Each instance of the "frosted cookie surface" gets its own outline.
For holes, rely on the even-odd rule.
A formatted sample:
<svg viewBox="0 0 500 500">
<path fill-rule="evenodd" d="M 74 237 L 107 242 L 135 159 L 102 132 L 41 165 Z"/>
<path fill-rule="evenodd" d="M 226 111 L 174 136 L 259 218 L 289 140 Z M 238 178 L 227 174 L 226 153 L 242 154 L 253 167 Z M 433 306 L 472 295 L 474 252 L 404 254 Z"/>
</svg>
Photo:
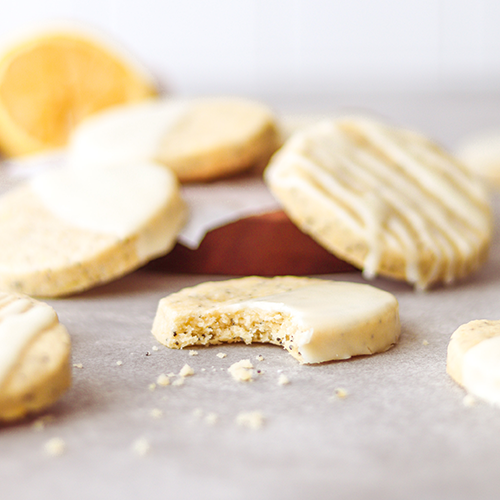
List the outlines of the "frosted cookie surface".
<svg viewBox="0 0 500 500">
<path fill-rule="evenodd" d="M 181 348 L 192 345 L 210 345 L 225 342 L 264 342 L 280 345 L 302 363 L 316 363 L 385 351 L 396 343 L 400 334 L 400 327 L 397 301 L 393 295 L 368 285 L 289 276 L 272 278 L 250 277 L 218 282 L 209 282 L 185 289 L 163 298 L 159 303 L 152 331 L 157 339 L 170 348 Z"/>
<path fill-rule="evenodd" d="M 166 253 L 173 247 L 176 237 L 186 218 L 186 207 L 180 196 L 178 182 L 173 173 L 161 166 L 151 163 L 109 169 L 100 171 L 63 169 L 47 171 L 2 196 L 0 200 L 0 288 L 36 296 L 60 296 L 83 290 L 126 274 L 153 258 Z"/>
<path fill-rule="evenodd" d="M 21 418 L 29 413 L 40 411 L 57 401 L 71 384 L 70 339 L 66 329 L 59 322 L 55 311 L 46 304 L 22 295 L 0 292 L 0 421 L 11 421 Z"/>
<path fill-rule="evenodd" d="M 492 131 L 488 133 L 485 133 L 466 139 L 457 150 L 456 154 L 471 171 L 482 177 L 492 185 L 495 189 L 500 189 L 500 131 Z"/>
<path fill-rule="evenodd" d="M 237 173 L 266 162 L 279 145 L 279 136 L 273 115 L 267 108 L 259 103 L 233 98 L 203 98 L 190 100 L 168 99 L 154 99 L 140 104 L 120 106 L 95 115 L 84 122 L 76 129 L 71 139 L 69 149 L 69 163 L 76 168 L 103 167 L 152 160 L 157 161 L 171 168 L 182 182 L 202 181 Z"/>
<path fill-rule="evenodd" d="M 494 405 L 500 406 L 500 321 L 476 320 L 461 326 L 453 333 L 448 347 L 447 360 L 447 372 L 456 382 L 464 387 L 469 393 Z"/>
<path fill-rule="evenodd" d="M 332 253 L 362 269 L 368 278 L 380 274 L 409 282 L 419 288 L 425 288 L 434 283 L 450 283 L 474 271 L 486 258 L 491 238 L 491 210 L 487 194 L 481 182 L 459 163 L 424 137 L 414 132 L 395 128 L 364 118 L 346 118 L 318 123 L 295 134 L 272 159 L 265 173 L 266 182 L 292 220 Z"/>
</svg>

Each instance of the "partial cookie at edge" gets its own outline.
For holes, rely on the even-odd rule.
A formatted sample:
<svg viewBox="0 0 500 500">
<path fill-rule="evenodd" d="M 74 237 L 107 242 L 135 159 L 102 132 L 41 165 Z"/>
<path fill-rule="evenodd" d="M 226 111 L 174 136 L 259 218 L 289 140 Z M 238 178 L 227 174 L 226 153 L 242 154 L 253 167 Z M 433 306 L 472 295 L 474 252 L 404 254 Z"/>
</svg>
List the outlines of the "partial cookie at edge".
<svg viewBox="0 0 500 500">
<path fill-rule="evenodd" d="M 500 406 L 500 320 L 495 321 L 487 320 L 476 320 L 460 326 L 452 335 L 447 349 L 447 372 L 453 380 L 466 389 L 469 393 L 494 405 Z"/>
<path fill-rule="evenodd" d="M 60 324 L 55 313 L 51 307 L 27 296 L 0 292 L 0 343 L 3 351 L 0 357 L 0 421 L 9 422 L 18 420 L 29 414 L 42 411 L 57 401 L 71 385 L 71 347 L 69 334 L 64 326 Z"/>
<path fill-rule="evenodd" d="M 179 187 L 174 175 L 161 166 L 152 165 L 140 168 L 72 173 L 67 170 L 54 172 L 55 178 L 53 185 L 50 177 L 43 178 L 57 190 L 57 179 L 70 179 L 68 189 L 64 189 L 65 201 L 54 200 L 52 191 L 37 187 L 34 180 L 18 187 L 0 197 L 0 288 L 36 296 L 61 296 L 81 291 L 112 280 L 132 271 L 152 258 L 165 254 L 173 247 L 177 234 L 186 219 L 186 207 L 180 195 Z M 149 196 L 151 184 L 157 188 L 155 197 L 144 213 L 139 210 L 142 197 Z"/>
</svg>

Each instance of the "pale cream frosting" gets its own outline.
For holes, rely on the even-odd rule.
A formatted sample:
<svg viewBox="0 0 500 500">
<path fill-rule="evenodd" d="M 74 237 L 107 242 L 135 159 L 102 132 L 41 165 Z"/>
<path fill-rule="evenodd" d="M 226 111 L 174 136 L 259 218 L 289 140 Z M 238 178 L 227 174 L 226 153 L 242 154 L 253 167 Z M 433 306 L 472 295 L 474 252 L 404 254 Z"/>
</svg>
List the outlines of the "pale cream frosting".
<svg viewBox="0 0 500 500">
<path fill-rule="evenodd" d="M 137 246 L 139 255 L 156 255 L 172 238 L 174 233 L 179 230 L 180 222 L 184 218 L 185 208 L 180 198 L 178 181 L 171 171 L 157 164 L 144 162 L 103 169 L 97 174 L 91 169 L 56 169 L 45 172 L 31 179 L 31 187 L 49 211 L 76 227 L 115 236 L 122 240 L 135 234 L 140 236 Z M 163 214 L 162 227 L 160 231 L 145 232 L 141 229 L 152 219 L 163 212 L 167 204 L 171 208 Z"/>
<path fill-rule="evenodd" d="M 100 169 L 111 166 L 118 166 L 151 161 L 157 157 L 161 141 L 168 133 L 189 111 L 193 104 L 185 100 L 167 99 L 152 99 L 139 103 L 114 107 L 94 115 L 83 122 L 75 131 L 70 139 L 68 150 L 68 163 L 71 168 L 81 168 L 86 169 L 95 168 Z"/>
<path fill-rule="evenodd" d="M 481 341 L 476 345 L 472 347 L 464 354 L 462 370 L 463 384 L 465 389 L 470 393 L 494 405 L 500 406 L 500 336 L 495 336 Z"/>
<path fill-rule="evenodd" d="M 24 349 L 37 335 L 45 330 L 58 321 L 56 313 L 51 307 L 46 304 L 16 295 L 5 294 L 0 292 L 0 388 L 9 374 L 19 359 Z"/>
<path fill-rule="evenodd" d="M 326 281 L 280 293 L 241 302 L 227 306 L 221 306 L 221 310 L 260 310 L 289 313 L 301 331 L 294 339 L 304 363 L 317 363 L 335 359 L 346 359 L 359 354 L 367 354 L 386 349 L 397 342 L 400 334 L 400 326 L 397 300 L 392 294 L 365 284 L 345 282 Z"/>
</svg>

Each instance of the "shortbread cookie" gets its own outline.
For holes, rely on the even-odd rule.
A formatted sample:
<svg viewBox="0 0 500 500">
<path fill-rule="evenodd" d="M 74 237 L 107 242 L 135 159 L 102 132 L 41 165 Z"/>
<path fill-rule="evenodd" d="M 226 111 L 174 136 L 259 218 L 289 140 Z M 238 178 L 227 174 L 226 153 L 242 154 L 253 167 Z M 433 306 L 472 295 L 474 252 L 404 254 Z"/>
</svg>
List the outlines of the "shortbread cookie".
<svg viewBox="0 0 500 500">
<path fill-rule="evenodd" d="M 457 157 L 473 172 L 482 177 L 494 188 L 500 189 L 500 131 L 493 131 L 477 135 L 465 140 L 458 149 L 456 153 Z"/>
<path fill-rule="evenodd" d="M 280 144 L 279 136 L 274 117 L 268 108 L 259 103 L 233 98 L 203 98 L 191 100 L 155 99 L 139 104 L 116 107 L 93 116 L 80 125 L 71 138 L 69 149 L 69 163 L 76 168 L 103 167 L 152 160 L 162 163 L 174 170 L 181 182 L 204 181 L 237 173 L 266 163 Z"/>
<path fill-rule="evenodd" d="M 336 255 L 362 269 L 368 279 L 378 274 L 407 281 L 420 289 L 435 283 L 450 283 L 476 270 L 487 257 L 492 231 L 491 210 L 487 194 L 481 182 L 468 172 L 466 168 L 424 137 L 414 132 L 395 128 L 365 118 L 347 118 L 322 122 L 295 134 L 273 158 L 265 173 L 266 182 L 292 220 L 303 230 Z"/>
<path fill-rule="evenodd" d="M 180 196 L 178 181 L 170 170 L 152 163 L 104 169 L 100 171 L 60 169 L 47 171 L 0 197 L 0 289 L 23 292 L 35 296 L 60 296 L 83 290 L 126 274 L 155 257 L 165 254 L 173 247 L 177 234 L 186 218 L 186 207 Z"/>
<path fill-rule="evenodd" d="M 500 407 L 500 321 L 475 320 L 461 326 L 453 333 L 448 347 L 447 360 L 447 372 L 455 381 L 466 389 L 469 393 Z"/>
<path fill-rule="evenodd" d="M 332 360 L 346 359 L 356 355 L 365 355 L 385 351 L 396 343 L 400 334 L 400 327 L 397 301 L 392 294 L 364 284 L 287 276 L 273 278 L 251 277 L 218 282 L 207 282 L 170 295 L 160 300 L 152 331 L 160 342 L 171 348 L 182 348 L 193 345 L 211 345 L 226 342 L 264 342 L 280 345 L 302 363 L 317 363 Z"/>
<path fill-rule="evenodd" d="M 59 323 L 56 313 L 50 306 L 23 295 L 0 292 L 0 421 L 11 421 L 19 419 L 30 413 L 41 411 L 57 401 L 71 385 L 70 338 L 64 326 Z"/>
</svg>

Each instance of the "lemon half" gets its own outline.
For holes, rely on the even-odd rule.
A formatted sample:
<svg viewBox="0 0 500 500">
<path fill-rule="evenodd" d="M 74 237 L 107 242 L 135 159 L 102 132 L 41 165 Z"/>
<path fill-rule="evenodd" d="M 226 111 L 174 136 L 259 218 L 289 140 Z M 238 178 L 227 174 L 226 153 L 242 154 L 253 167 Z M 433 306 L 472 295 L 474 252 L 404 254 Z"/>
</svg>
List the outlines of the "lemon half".
<svg viewBox="0 0 500 500">
<path fill-rule="evenodd" d="M 17 156 L 61 147 L 67 143 L 70 133 L 79 122 L 90 114 L 113 105 L 136 101 L 156 95 L 157 91 L 154 79 L 128 55 L 91 33 L 75 30 L 57 30 L 41 33 L 17 43 L 0 56 L 0 151 L 9 156 Z"/>
</svg>

